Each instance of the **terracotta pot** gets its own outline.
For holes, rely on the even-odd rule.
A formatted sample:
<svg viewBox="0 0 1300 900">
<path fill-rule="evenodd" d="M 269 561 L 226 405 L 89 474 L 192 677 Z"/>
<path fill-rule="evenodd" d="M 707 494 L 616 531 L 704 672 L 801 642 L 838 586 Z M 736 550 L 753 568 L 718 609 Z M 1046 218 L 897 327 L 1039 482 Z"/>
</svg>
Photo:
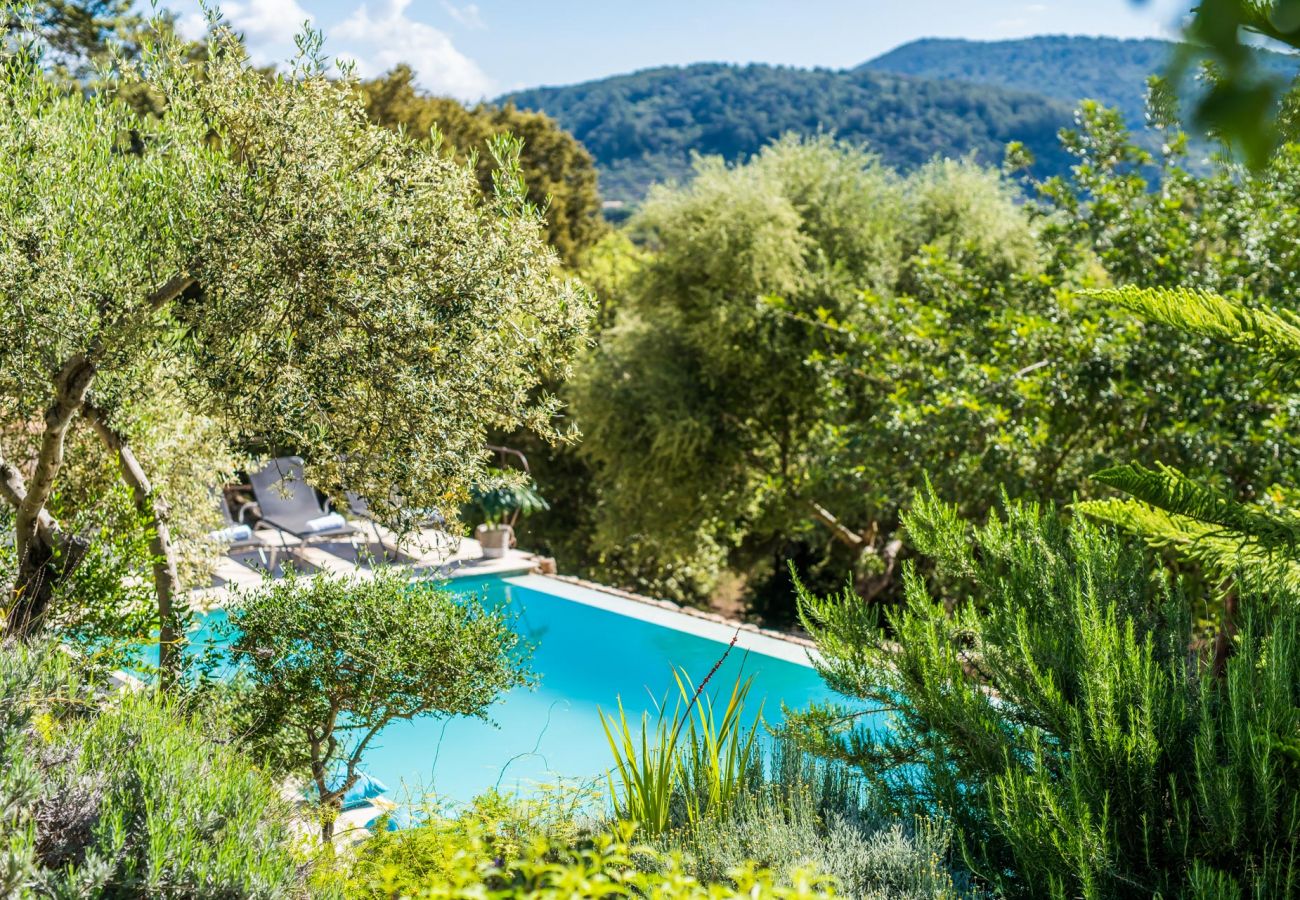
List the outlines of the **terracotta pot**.
<svg viewBox="0 0 1300 900">
<path fill-rule="evenodd" d="M 508 525 L 489 526 L 480 524 L 475 531 L 475 537 L 481 546 L 483 558 L 503 558 L 513 543 L 514 536 L 512 527 Z"/>
</svg>

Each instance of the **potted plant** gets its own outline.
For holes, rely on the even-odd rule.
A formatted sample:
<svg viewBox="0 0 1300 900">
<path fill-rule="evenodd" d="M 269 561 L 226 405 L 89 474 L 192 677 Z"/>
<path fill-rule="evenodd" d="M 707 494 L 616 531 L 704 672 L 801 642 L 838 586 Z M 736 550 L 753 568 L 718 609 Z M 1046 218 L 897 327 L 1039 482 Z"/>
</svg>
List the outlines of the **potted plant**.
<svg viewBox="0 0 1300 900">
<path fill-rule="evenodd" d="M 502 558 L 514 543 L 514 525 L 520 517 L 549 509 L 549 504 L 537 491 L 532 479 L 513 477 L 500 470 L 492 470 L 492 479 L 475 489 L 471 495 L 471 503 L 483 522 L 475 529 L 475 538 L 481 545 L 483 558 Z"/>
</svg>

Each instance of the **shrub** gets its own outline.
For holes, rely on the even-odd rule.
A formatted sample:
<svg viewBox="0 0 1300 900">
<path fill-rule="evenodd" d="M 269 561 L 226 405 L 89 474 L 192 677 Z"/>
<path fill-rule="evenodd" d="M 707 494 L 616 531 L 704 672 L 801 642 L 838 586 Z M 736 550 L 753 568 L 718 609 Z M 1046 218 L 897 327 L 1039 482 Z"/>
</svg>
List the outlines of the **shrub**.
<svg viewBox="0 0 1300 900">
<path fill-rule="evenodd" d="M 834 895 L 833 881 L 802 867 L 783 880 L 751 863 L 745 863 L 714 883 L 703 882 L 686 871 L 679 856 L 632 844 L 633 826 L 623 825 L 577 838 L 556 832 L 557 822 L 544 823 L 524 841 L 515 843 L 514 828 L 537 812 L 501 813 L 498 797 L 489 800 L 489 816 L 479 803 L 460 819 L 433 821 L 397 835 L 378 835 L 361 845 L 354 860 L 339 878 L 344 896 L 362 898 L 451 898 L 455 897 L 508 898 L 524 896 L 541 900 L 580 897 L 720 898 L 737 897 L 806 898 Z"/>
<path fill-rule="evenodd" d="M 976 873 L 1009 898 L 1289 897 L 1300 895 L 1300 756 L 1300 614 L 1295 597 L 1283 589 L 1242 581 L 1243 607 L 1250 611 L 1223 677 L 1216 677 L 1193 645 L 1188 607 L 1165 579 L 1152 575 L 1144 554 L 1080 519 L 1065 524 L 1053 510 L 1015 503 L 982 527 L 972 527 L 930 492 L 919 497 L 906 523 L 913 542 L 936 561 L 941 576 L 964 586 L 958 597 L 938 602 L 913 570 L 906 576 L 906 603 L 884 614 L 848 593 L 835 597 L 800 596 L 803 615 L 824 653 L 823 673 L 836 690 L 894 711 L 890 730 L 846 729 L 829 708 L 793 716 L 790 731 L 810 747 L 856 765 L 897 815 L 946 811 L 966 860 Z"/>
<path fill-rule="evenodd" d="M 229 623 L 236 635 L 232 648 L 245 686 L 242 698 L 248 739 L 254 747 L 286 754 L 281 760 L 287 770 L 306 772 L 322 808 L 322 837 L 328 842 L 342 797 L 358 781 L 363 754 L 376 734 L 391 722 L 432 715 L 484 715 L 500 693 L 528 682 L 520 640 L 498 613 L 485 610 L 472 600 L 461 602 L 434 584 L 411 582 L 408 575 L 380 568 L 366 577 L 319 574 L 309 578 L 290 576 L 245 593 L 231 607 Z"/>
<path fill-rule="evenodd" d="M 863 789 L 862 781 L 843 766 L 818 760 L 778 740 L 771 748 L 762 775 L 729 810 L 728 815 L 699 822 L 680 824 L 656 843 L 661 849 L 681 852 L 686 872 L 703 881 L 714 881 L 740 865 L 753 864 L 781 875 L 804 868 L 832 875 L 845 896 L 876 900 L 946 900 L 967 895 L 964 878 L 950 869 L 951 829 L 941 821 L 921 817 L 906 825 L 875 807 Z"/>
<path fill-rule="evenodd" d="M 30 648 L 11 643 L 0 647 L 0 875 L 2 896 L 282 898 L 304 894 L 303 869 L 290 826 L 290 812 L 274 785 L 235 752 L 208 739 L 194 722 L 145 694 L 119 694 L 105 699 L 73 671 L 75 662 L 55 648 Z"/>
<path fill-rule="evenodd" d="M 653 836 L 669 827 L 674 808 L 682 810 L 691 823 L 727 814 L 748 784 L 753 767 L 759 723 L 744 727 L 744 704 L 753 680 L 737 678 L 720 716 L 715 707 L 715 698 L 704 692 L 706 681 L 696 688 L 685 673 L 673 670 L 679 697 L 670 712 L 666 696 L 659 705 L 653 727 L 648 714 L 642 716 L 639 733 L 635 736 L 619 699 L 618 716 L 599 714 L 616 765 L 609 775 L 610 797 L 617 813 Z"/>
<path fill-rule="evenodd" d="M 591 829 L 581 816 L 581 810 L 592 798 L 587 791 L 555 789 L 534 797 L 517 797 L 491 791 L 474 799 L 466 808 L 452 811 L 428 804 L 413 817 L 418 823 L 413 827 L 390 831 L 380 827 L 356 849 L 340 878 L 348 896 L 375 897 L 417 894 L 421 886 L 457 878 L 457 869 L 464 866 L 464 856 L 482 854 L 493 860 L 518 860 L 530 844 L 539 839 L 555 846 L 573 846 L 586 837 Z"/>
</svg>

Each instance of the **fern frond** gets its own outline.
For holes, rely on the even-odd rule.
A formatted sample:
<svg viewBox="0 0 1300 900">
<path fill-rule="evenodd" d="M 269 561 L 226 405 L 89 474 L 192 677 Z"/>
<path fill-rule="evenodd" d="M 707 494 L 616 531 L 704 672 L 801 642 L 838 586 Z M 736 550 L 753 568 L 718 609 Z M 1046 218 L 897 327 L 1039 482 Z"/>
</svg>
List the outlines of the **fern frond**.
<svg viewBox="0 0 1300 900">
<path fill-rule="evenodd" d="M 1269 551 L 1280 550 L 1294 556 L 1300 545 L 1300 516 L 1275 514 L 1258 506 L 1243 503 L 1191 479 L 1174 468 L 1158 463 L 1155 469 L 1149 469 L 1135 462 L 1106 469 L 1092 476 L 1095 480 L 1124 492 L 1137 500 L 1172 515 L 1187 518 L 1248 540 Z"/>
<path fill-rule="evenodd" d="M 1251 308 L 1208 291 L 1185 288 L 1146 288 L 1125 285 L 1124 287 L 1087 291 L 1088 295 L 1127 309 L 1147 319 L 1192 333 L 1251 348 L 1272 359 L 1275 364 L 1295 369 L 1300 367 L 1300 317 L 1286 310 L 1275 311 Z"/>
<path fill-rule="evenodd" d="M 1253 569 L 1271 574 L 1291 589 L 1300 589 L 1300 561 L 1293 556 L 1279 552 L 1239 533 L 1233 533 L 1218 525 L 1171 513 L 1134 499 L 1107 499 L 1081 502 L 1075 505 L 1076 511 L 1139 536 L 1151 547 L 1173 549 L 1185 558 L 1196 562 L 1221 576 L 1228 576 L 1240 571 Z"/>
</svg>

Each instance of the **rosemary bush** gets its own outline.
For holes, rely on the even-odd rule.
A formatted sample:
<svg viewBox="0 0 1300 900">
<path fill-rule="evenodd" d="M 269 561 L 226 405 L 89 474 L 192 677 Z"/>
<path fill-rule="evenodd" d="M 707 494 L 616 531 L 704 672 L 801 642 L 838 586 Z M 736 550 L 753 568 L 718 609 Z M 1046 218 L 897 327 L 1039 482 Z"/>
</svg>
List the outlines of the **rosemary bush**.
<svg viewBox="0 0 1300 900">
<path fill-rule="evenodd" d="M 909 534 L 953 590 L 944 602 L 912 571 L 907 574 L 906 603 L 887 613 L 862 603 L 850 592 L 834 597 L 800 596 L 803 615 L 826 657 L 823 673 L 837 691 L 894 710 L 891 730 L 844 729 L 830 709 L 818 709 L 793 717 L 791 732 L 806 745 L 856 766 L 898 816 L 946 811 L 968 865 L 999 893 L 1011 898 L 1300 897 L 1300 611 L 1290 590 L 1246 577 L 1238 582 L 1246 615 L 1223 673 L 1217 674 L 1204 648 L 1195 643 L 1187 604 L 1139 550 L 1079 518 L 1068 522 L 1049 509 L 1016 503 L 981 527 L 967 523 L 930 491 L 920 496 L 907 522 Z"/>
</svg>

